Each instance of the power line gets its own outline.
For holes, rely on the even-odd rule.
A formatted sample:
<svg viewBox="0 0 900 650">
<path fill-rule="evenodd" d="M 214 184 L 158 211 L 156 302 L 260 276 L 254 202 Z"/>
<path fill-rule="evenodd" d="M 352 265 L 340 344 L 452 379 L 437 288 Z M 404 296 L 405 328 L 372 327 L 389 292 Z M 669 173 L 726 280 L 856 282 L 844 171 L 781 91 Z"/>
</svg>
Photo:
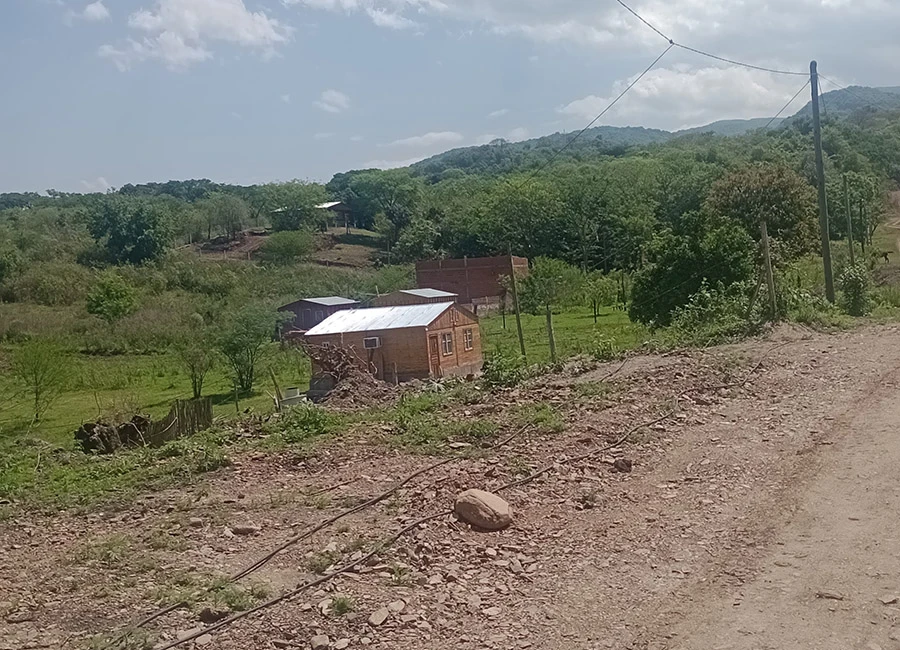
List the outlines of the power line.
<svg viewBox="0 0 900 650">
<path fill-rule="evenodd" d="M 803 85 L 775 116 L 768 122 L 764 128 L 767 129 L 771 126 L 774 121 L 778 119 L 781 115 L 797 98 L 809 85 L 811 82 L 808 78 Z"/>
<path fill-rule="evenodd" d="M 616 0 L 620 5 L 657 34 L 669 42 L 673 46 L 722 62 L 755 70 L 778 74 L 796 76 L 809 76 L 808 71 L 800 72 L 783 70 L 755 65 L 723 57 L 685 45 L 678 43 L 665 34 L 624 2 L 623 0 Z"/>
<path fill-rule="evenodd" d="M 656 66 L 656 64 L 675 46 L 671 44 L 611 102 L 592 120 L 562 147 L 555 151 L 547 161 L 519 184 L 515 189 L 520 189 L 526 184 L 543 171 L 562 153 L 567 149 L 610 110 L 645 76 Z"/>
</svg>

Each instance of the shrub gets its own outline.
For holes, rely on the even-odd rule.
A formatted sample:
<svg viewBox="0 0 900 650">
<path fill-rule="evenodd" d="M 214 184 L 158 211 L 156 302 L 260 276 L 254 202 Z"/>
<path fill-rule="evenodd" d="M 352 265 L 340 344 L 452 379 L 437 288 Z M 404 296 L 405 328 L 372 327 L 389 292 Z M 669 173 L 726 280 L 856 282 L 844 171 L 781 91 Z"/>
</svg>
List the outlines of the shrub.
<svg viewBox="0 0 900 650">
<path fill-rule="evenodd" d="M 106 271 L 101 273 L 96 283 L 88 295 L 86 305 L 88 313 L 98 316 L 111 326 L 134 311 L 136 303 L 136 297 L 134 288 L 126 282 L 123 278 L 113 271 Z"/>
<path fill-rule="evenodd" d="M 61 347 L 51 342 L 43 340 L 33 340 L 22 345 L 14 354 L 12 366 L 13 373 L 27 390 L 33 401 L 33 418 L 35 422 L 39 421 L 59 394 L 60 389 L 64 383 L 68 362 Z"/>
<path fill-rule="evenodd" d="M 871 279 L 868 271 L 861 263 L 852 266 L 848 265 L 840 275 L 839 282 L 842 291 L 841 302 L 842 308 L 849 314 L 856 317 L 863 316 L 868 312 L 871 306 L 870 302 L 870 289 Z"/>
<path fill-rule="evenodd" d="M 339 418 L 326 410 L 312 404 L 302 403 L 288 409 L 276 425 L 284 442 L 291 444 L 299 443 L 314 437 L 326 435 L 334 431 L 339 423 Z"/>
<path fill-rule="evenodd" d="M 511 387 L 519 384 L 527 378 L 527 368 L 523 359 L 518 356 L 505 355 L 498 350 L 485 359 L 482 375 L 482 382 L 489 388 L 506 387 Z"/>
<path fill-rule="evenodd" d="M 275 264 L 288 265 L 306 259 L 315 249 L 313 234 L 306 230 L 295 230 L 276 232 L 269 236 L 259 250 L 258 256 L 261 260 Z"/>
<path fill-rule="evenodd" d="M 688 303 L 674 311 L 671 324 L 667 331 L 668 337 L 673 343 L 680 345 L 697 345 L 704 346 L 728 341 L 745 335 L 752 324 L 746 318 L 748 285 L 744 283 L 736 283 L 725 289 L 721 286 L 711 290 L 704 282 L 698 291 L 689 298 Z"/>
</svg>

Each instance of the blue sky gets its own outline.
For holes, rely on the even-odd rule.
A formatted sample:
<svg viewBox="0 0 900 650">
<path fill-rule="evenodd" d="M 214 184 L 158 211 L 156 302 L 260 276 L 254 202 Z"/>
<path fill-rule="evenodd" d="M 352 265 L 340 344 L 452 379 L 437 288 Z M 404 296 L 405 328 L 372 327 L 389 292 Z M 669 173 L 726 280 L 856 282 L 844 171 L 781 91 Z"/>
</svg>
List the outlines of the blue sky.
<svg viewBox="0 0 900 650">
<path fill-rule="evenodd" d="M 665 48 L 665 43 L 611 0 L 89 0 L 0 0 L 0 144 L 0 191 L 102 190 L 128 183 L 194 178 L 246 184 L 296 178 L 327 181 L 333 173 L 366 166 L 396 166 L 451 148 L 503 137 L 513 140 L 580 128 Z M 900 4 L 891 0 L 635 0 L 633 6 L 680 42 L 763 65 L 803 70 L 812 56 L 819 59 L 822 73 L 845 84 L 900 85 L 900 49 L 892 32 L 900 22 Z M 678 129 L 725 118 L 773 115 L 804 80 L 730 67 L 675 49 L 600 123 Z"/>
</svg>

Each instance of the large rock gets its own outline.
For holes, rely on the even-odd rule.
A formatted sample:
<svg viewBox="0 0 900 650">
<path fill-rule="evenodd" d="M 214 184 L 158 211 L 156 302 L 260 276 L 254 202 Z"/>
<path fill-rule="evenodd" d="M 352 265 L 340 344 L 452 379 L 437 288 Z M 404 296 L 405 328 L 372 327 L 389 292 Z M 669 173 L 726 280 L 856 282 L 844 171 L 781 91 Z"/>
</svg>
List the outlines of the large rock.
<svg viewBox="0 0 900 650">
<path fill-rule="evenodd" d="M 455 505 L 455 513 L 462 520 L 479 529 L 490 531 L 502 530 L 511 524 L 512 518 L 509 504 L 499 496 L 483 490 L 471 489 L 465 491 L 458 495 Z"/>
<path fill-rule="evenodd" d="M 312 650 L 328 650 L 330 643 L 330 638 L 326 635 L 318 635 L 311 638 L 310 645 Z"/>
</svg>

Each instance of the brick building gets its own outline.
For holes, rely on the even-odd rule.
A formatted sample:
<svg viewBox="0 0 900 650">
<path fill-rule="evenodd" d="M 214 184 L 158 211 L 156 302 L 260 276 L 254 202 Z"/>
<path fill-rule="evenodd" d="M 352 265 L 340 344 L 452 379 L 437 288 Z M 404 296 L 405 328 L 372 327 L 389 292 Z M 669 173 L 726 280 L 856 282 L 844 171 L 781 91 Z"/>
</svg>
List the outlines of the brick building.
<svg viewBox="0 0 900 650">
<path fill-rule="evenodd" d="M 501 276 L 511 276 L 514 271 L 521 277 L 528 274 L 528 259 L 514 256 L 500 256 L 498 257 L 451 259 L 420 261 L 416 263 L 416 279 L 418 288 L 431 288 L 457 294 L 459 304 L 475 306 L 497 304 L 505 292 L 499 281 Z"/>
</svg>

